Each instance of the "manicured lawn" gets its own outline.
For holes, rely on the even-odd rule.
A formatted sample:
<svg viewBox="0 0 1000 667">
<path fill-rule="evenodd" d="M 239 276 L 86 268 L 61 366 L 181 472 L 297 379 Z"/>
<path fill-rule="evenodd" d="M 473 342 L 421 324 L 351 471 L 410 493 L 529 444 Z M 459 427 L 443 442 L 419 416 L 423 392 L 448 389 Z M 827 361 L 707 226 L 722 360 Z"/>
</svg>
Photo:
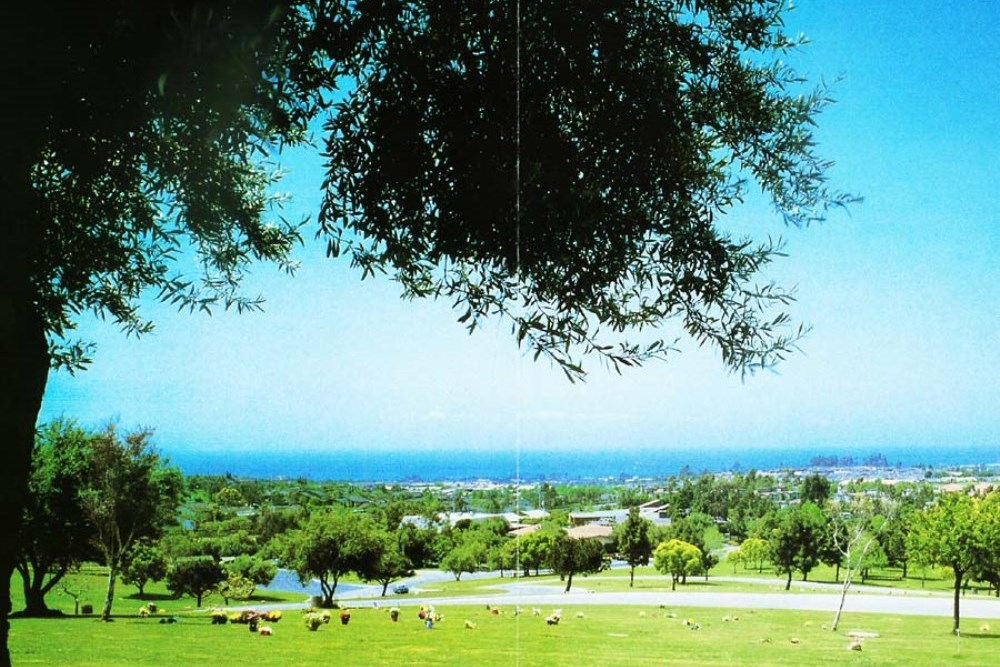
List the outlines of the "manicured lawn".
<svg viewBox="0 0 1000 667">
<path fill-rule="evenodd" d="M 68 614 L 74 614 L 74 598 L 63 589 L 79 595 L 80 603 L 92 605 L 96 613 L 100 613 L 105 597 L 107 582 L 107 568 L 95 565 L 85 565 L 80 571 L 68 574 L 45 596 L 48 608 Z M 195 598 L 188 596 L 176 598 L 167 589 L 163 581 L 148 584 L 144 590 L 144 594 L 141 598 L 136 587 L 125 584 L 119 580 L 116 586 L 115 599 L 112 609 L 114 615 L 134 616 L 143 605 L 153 602 L 173 613 L 192 611 L 197 608 Z M 306 597 L 302 592 L 258 591 L 251 601 L 245 602 L 230 600 L 231 606 L 261 604 L 292 603 L 303 602 Z M 15 573 L 11 580 L 12 608 L 16 612 L 24 607 L 21 577 Z M 220 595 L 212 593 L 203 597 L 202 608 L 222 606 L 224 602 Z"/>
<path fill-rule="evenodd" d="M 90 618 L 14 619 L 10 645 L 15 665 L 95 666 L 251 664 L 292 666 L 321 664 L 498 666 L 531 665 L 581 667 L 616 665 L 682 665 L 717 666 L 742 665 L 875 665 L 898 666 L 994 664 L 1000 644 L 1000 636 L 972 618 L 962 622 L 967 631 L 960 640 L 949 634 L 950 622 L 947 618 L 901 617 L 854 614 L 843 630 L 877 631 L 881 636 L 864 640 L 863 651 L 848 651 L 849 637 L 823 629 L 830 614 L 712 609 L 666 609 L 625 606 L 564 608 L 562 623 L 548 627 L 542 618 L 526 614 L 515 616 L 510 606 L 494 617 L 485 607 L 450 607 L 443 603 L 437 609 L 446 617 L 431 630 L 425 629 L 412 606 L 403 606 L 398 624 L 390 622 L 386 609 L 355 609 L 349 625 L 343 626 L 335 619 L 315 632 L 307 631 L 298 612 L 286 612 L 270 637 L 257 636 L 241 625 L 213 626 L 205 613 L 181 614 L 176 624 L 162 624 L 155 618 L 120 617 L 108 624 Z M 701 626 L 695 631 L 682 623 L 686 618 Z M 476 624 L 475 630 L 463 627 L 467 619 Z"/>
</svg>

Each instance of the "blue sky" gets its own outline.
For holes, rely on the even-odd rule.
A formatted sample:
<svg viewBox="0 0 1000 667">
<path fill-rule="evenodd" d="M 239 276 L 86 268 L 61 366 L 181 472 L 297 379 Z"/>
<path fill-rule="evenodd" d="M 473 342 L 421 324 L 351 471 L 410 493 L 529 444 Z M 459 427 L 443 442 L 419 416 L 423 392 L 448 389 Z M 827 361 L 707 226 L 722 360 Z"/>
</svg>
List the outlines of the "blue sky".
<svg viewBox="0 0 1000 667">
<path fill-rule="evenodd" d="M 743 380 L 726 372 L 715 354 L 686 343 L 672 360 L 617 376 L 591 361 L 588 382 L 571 386 L 556 368 L 522 357 L 506 327 L 497 323 L 469 337 L 446 303 L 401 301 L 391 281 L 361 281 L 344 261 L 327 260 L 318 246 L 302 249 L 303 269 L 292 279 L 268 267 L 256 267 L 246 290 L 267 297 L 266 312 L 240 316 L 219 312 L 213 317 L 179 314 L 150 300 L 144 311 L 158 322 L 154 335 L 128 340 L 111 324 L 84 319 L 78 332 L 99 345 L 92 368 L 76 376 L 52 374 L 42 410 L 43 420 L 63 414 L 95 427 L 110 419 L 155 427 L 158 445 L 167 453 L 194 450 L 286 449 L 573 448 L 787 448 L 988 446 L 1000 444 L 1000 234 L 996 178 L 1000 172 L 1000 40 L 1000 9 L 991 2 L 814 2 L 803 2 L 786 19 L 790 31 L 807 33 L 813 43 L 790 60 L 814 79 L 834 80 L 837 103 L 819 118 L 820 152 L 837 163 L 830 175 L 837 187 L 863 195 L 865 202 L 808 229 L 785 228 L 766 208 L 749 206 L 734 213 L 729 224 L 757 235 L 785 236 L 788 254 L 767 275 L 799 290 L 791 314 L 814 327 L 802 348 L 776 371 Z M 321 168 L 315 156 L 297 153 L 282 159 L 291 172 L 281 187 L 295 197 L 289 212 L 316 213 Z"/>
</svg>

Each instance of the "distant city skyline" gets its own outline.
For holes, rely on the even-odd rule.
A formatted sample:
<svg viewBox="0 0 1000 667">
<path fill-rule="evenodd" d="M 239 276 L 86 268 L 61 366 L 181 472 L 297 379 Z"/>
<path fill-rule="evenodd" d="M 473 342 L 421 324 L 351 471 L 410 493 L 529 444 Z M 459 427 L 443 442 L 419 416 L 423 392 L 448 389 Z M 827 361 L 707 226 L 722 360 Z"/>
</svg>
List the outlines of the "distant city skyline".
<svg viewBox="0 0 1000 667">
<path fill-rule="evenodd" d="M 834 81 L 835 104 L 819 117 L 820 154 L 837 162 L 829 176 L 837 188 L 861 195 L 866 201 L 807 229 L 786 228 L 757 201 L 735 210 L 725 225 L 739 234 L 785 237 L 788 255 L 761 277 L 799 288 L 791 315 L 814 327 L 797 352 L 776 370 L 744 379 L 726 372 L 716 354 L 682 339 L 673 359 L 615 375 L 590 358 L 588 382 L 572 385 L 547 362 L 534 363 L 519 352 L 506 324 L 493 321 L 469 337 L 446 302 L 402 301 L 397 286 L 381 278 L 362 282 L 345 260 L 327 260 L 322 244 L 306 242 L 299 274 L 292 279 L 269 267 L 256 266 L 244 290 L 267 298 L 264 314 L 181 315 L 150 297 L 142 308 L 156 323 L 156 332 L 136 342 L 109 324 L 84 316 L 75 335 L 98 343 L 92 367 L 74 377 L 62 372 L 51 374 L 40 419 L 64 415 L 94 427 L 115 418 L 125 427 L 152 426 L 158 447 L 169 452 L 256 450 L 542 449 L 655 448 L 792 448 L 985 447 L 1000 444 L 1000 231 L 996 178 L 1000 171 L 1000 64 L 999 7 L 985 1 L 944 7 L 923 0 L 908 3 L 804 2 L 786 17 L 790 33 L 804 32 L 813 42 L 788 60 L 813 81 Z M 315 151 L 296 151 L 280 158 L 291 173 L 278 187 L 294 196 L 287 215 L 317 215 L 323 163 Z"/>
</svg>

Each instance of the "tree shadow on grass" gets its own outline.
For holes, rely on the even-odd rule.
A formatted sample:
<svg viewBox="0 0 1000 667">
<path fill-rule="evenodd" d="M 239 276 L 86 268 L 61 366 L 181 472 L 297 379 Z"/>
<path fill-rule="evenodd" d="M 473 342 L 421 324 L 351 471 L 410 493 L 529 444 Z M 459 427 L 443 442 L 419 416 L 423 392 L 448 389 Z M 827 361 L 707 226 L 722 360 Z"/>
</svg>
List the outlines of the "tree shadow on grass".
<svg viewBox="0 0 1000 667">
<path fill-rule="evenodd" d="M 1000 639 L 1000 634 L 995 632 L 991 633 L 987 632 L 985 633 L 972 633 L 966 634 L 964 633 L 961 635 L 962 639 L 988 639 L 995 640 Z"/>
<path fill-rule="evenodd" d="M 124 599 L 135 600 L 146 602 L 158 602 L 179 599 L 175 596 L 168 593 L 146 593 L 140 596 L 137 592 L 123 597 Z"/>
<path fill-rule="evenodd" d="M 256 602 L 263 602 L 284 603 L 291 602 L 285 597 L 275 596 L 256 594 L 247 600 L 235 601 L 237 602 L 250 604 Z"/>
</svg>

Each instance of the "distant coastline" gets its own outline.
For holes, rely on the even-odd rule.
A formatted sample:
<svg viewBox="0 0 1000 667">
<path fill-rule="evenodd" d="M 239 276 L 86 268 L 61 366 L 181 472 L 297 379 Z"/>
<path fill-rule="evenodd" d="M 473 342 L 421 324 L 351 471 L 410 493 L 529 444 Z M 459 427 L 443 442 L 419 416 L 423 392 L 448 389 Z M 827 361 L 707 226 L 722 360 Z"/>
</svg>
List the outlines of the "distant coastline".
<svg viewBox="0 0 1000 667">
<path fill-rule="evenodd" d="M 959 448 L 923 447 L 760 449 L 719 448 L 715 449 L 609 449 L 574 451 L 522 451 L 519 457 L 512 451 L 459 450 L 363 451 L 352 450 L 306 451 L 279 450 L 251 451 L 163 451 L 187 475 L 207 474 L 268 479 L 281 478 L 299 478 L 367 483 L 454 481 L 485 479 L 501 482 L 517 479 L 528 481 L 588 481 L 668 478 L 683 473 L 690 474 L 773 470 L 787 468 L 798 469 L 843 462 L 859 466 L 879 458 L 884 468 L 905 467 L 943 468 L 948 466 L 1000 464 L 1000 448 L 980 446 Z"/>
</svg>

